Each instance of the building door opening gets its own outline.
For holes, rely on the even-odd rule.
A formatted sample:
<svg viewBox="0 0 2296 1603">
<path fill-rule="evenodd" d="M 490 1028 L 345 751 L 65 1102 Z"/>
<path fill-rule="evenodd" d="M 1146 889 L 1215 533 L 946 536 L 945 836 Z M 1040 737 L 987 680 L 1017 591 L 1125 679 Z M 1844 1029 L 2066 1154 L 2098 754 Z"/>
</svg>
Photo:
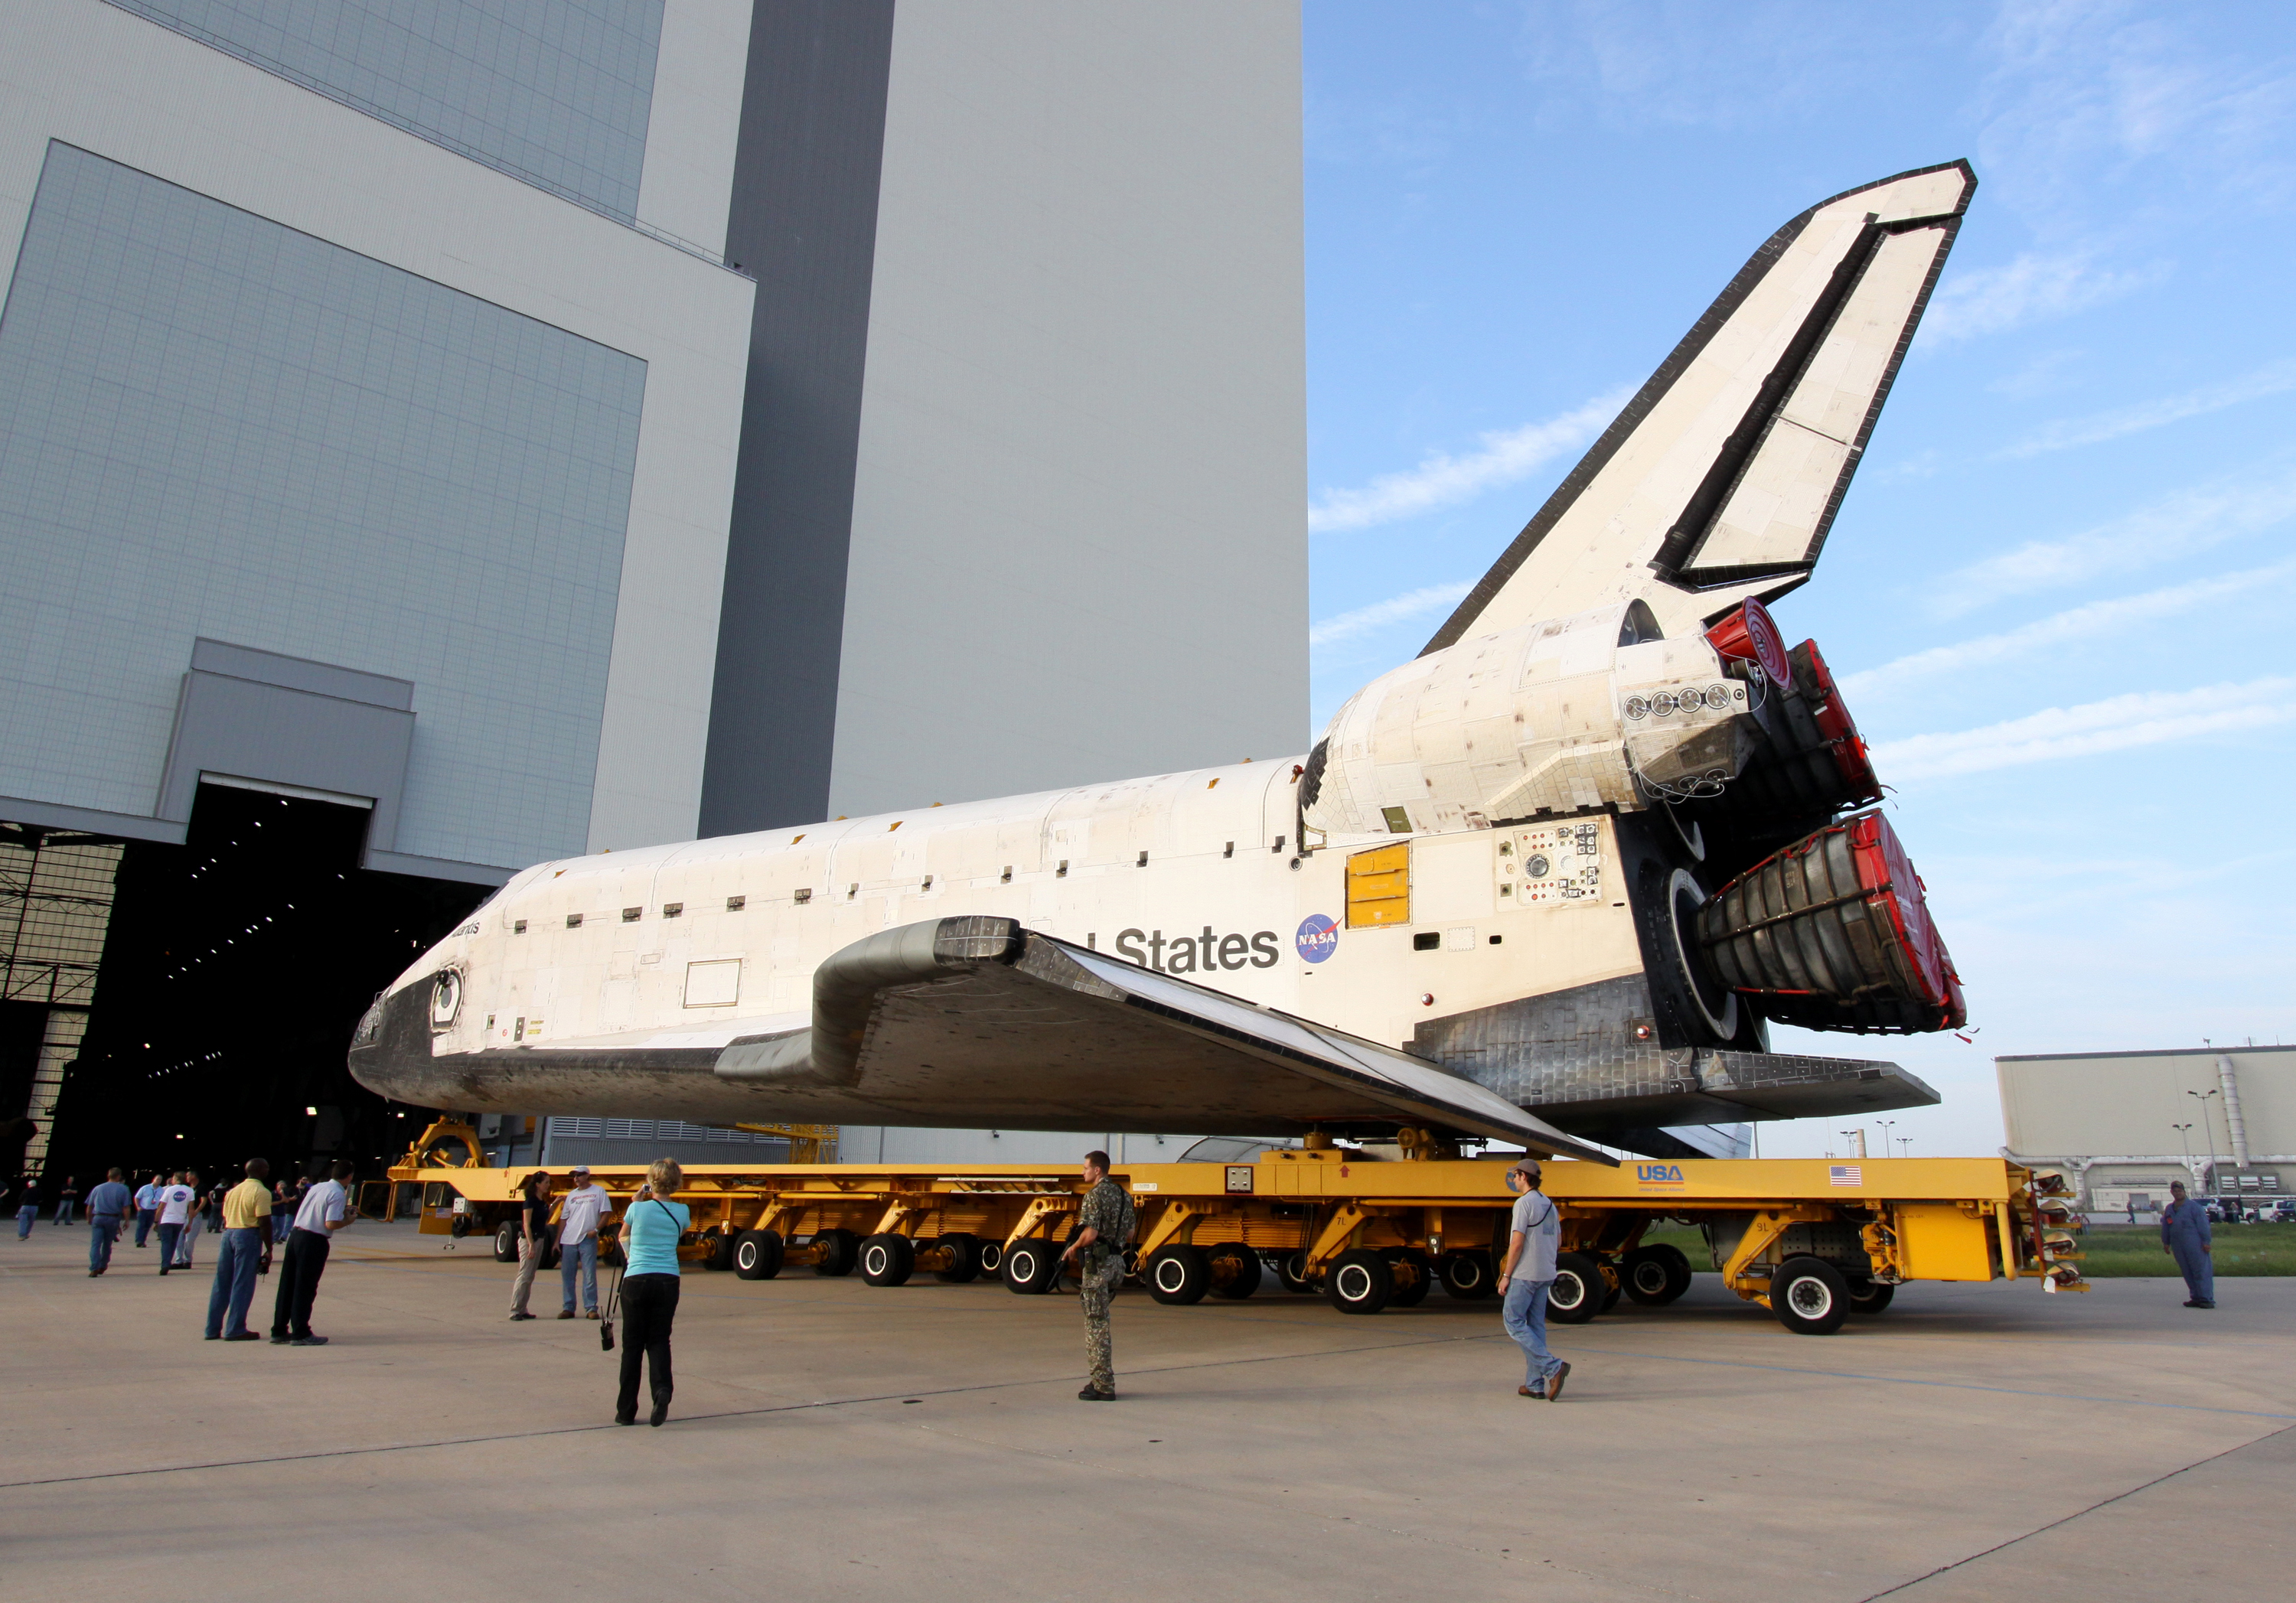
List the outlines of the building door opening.
<svg viewBox="0 0 2296 1603">
<path fill-rule="evenodd" d="M 422 1113 L 393 1107 L 351 1080 L 345 1059 L 353 1028 L 377 993 L 490 894 L 485 887 L 366 871 L 358 867 L 368 814 L 348 806 L 203 783 L 184 846 L 130 842 L 119 866 L 111 920 L 86 1035 L 56 1105 L 48 1169 L 100 1174 L 104 1168 L 197 1167 L 210 1181 L 261 1155 L 279 1175 L 331 1157 L 351 1157 L 363 1178 L 376 1178 L 421 1127 Z"/>
</svg>

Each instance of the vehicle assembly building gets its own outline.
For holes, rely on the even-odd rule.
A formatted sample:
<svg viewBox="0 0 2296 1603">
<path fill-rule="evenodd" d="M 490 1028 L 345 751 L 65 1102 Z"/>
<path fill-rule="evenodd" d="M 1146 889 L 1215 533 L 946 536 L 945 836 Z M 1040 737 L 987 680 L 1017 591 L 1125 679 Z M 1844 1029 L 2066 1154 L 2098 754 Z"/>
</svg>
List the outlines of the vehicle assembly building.
<svg viewBox="0 0 2296 1603">
<path fill-rule="evenodd" d="M 0 668 L 0 892 L 10 899 L 0 1085 L 11 1167 L 396 1153 L 406 1130 L 342 1068 L 348 1032 L 377 987 L 525 864 L 863 807 L 964 800 L 1019 766 L 1041 784 L 1290 750 L 1306 724 L 1306 561 L 1298 14 L 1278 4 L 1085 12 L 1037 0 L 604 0 L 579 8 L 318 0 L 279 12 L 176 0 L 58 0 L 0 18 L 0 549 L 6 560 Z"/>
<path fill-rule="evenodd" d="M 2296 1193 L 2296 1046 L 2242 1047 L 2000 1057 L 1996 1061 L 2008 1151 L 2019 1162 L 2063 1167 L 2088 1211 L 2101 1215 L 2155 1213 L 2166 1203 L 2170 1182 L 2182 1181 L 2192 1193 L 2238 1200 L 2246 1211 Z"/>
</svg>

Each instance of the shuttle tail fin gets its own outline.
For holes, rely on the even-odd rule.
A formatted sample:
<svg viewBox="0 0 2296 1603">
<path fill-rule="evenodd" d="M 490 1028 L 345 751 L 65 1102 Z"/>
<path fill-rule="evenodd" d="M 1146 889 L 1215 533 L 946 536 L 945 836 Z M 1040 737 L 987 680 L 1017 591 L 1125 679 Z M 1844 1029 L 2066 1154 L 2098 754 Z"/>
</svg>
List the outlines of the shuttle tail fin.
<svg viewBox="0 0 2296 1603">
<path fill-rule="evenodd" d="M 1774 600 L 1808 579 L 1951 246 L 1977 181 L 1964 160 L 1883 178 L 1821 202 L 1779 228 L 1754 254 L 1430 642 L 1426 652 L 1522 623 L 1636 599 L 1648 601 L 1669 635 L 1689 632 L 1752 596 Z"/>
</svg>

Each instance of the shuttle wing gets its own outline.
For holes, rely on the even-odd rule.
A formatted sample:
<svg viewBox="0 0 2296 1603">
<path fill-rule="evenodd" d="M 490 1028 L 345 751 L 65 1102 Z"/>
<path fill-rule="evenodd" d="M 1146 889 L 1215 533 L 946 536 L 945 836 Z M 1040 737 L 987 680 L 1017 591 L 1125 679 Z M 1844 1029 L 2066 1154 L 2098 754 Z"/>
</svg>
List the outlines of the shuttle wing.
<svg viewBox="0 0 2296 1603">
<path fill-rule="evenodd" d="M 1689 632 L 1753 595 L 1768 601 L 1800 585 L 1811 571 L 1957 230 L 1977 181 L 1966 162 L 1956 162 L 1884 179 L 1825 200 L 1789 222 L 1759 248 L 1427 645 L 1428 651 L 1523 623 L 1641 598 L 1669 635 Z"/>
<path fill-rule="evenodd" d="M 1456 1074 L 1415 1057 L 1023 928 L 1008 919 L 966 915 L 890 929 L 838 953 L 817 971 L 812 1028 L 732 1043 L 717 1056 L 718 1078 L 783 1092 L 808 1116 L 871 1122 L 1084 1129 L 1171 1129 L 1270 1136 L 1364 1127 L 1428 1126 L 1606 1163 L 1616 1161 Z"/>
</svg>

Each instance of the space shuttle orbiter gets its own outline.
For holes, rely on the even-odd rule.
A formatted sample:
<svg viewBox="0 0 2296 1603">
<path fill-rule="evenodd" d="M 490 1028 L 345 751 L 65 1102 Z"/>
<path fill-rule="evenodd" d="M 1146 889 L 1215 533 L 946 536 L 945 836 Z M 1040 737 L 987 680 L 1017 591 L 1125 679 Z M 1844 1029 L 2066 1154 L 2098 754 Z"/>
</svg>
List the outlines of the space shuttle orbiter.
<svg viewBox="0 0 2296 1603">
<path fill-rule="evenodd" d="M 1601 1157 L 1587 1140 L 1666 1157 L 1718 1150 L 1697 1128 L 1750 1119 L 1865 1114 L 1938 1100 L 1891 1063 L 1769 1052 L 1765 1020 L 1859 1033 L 1934 1031 L 1963 1022 L 1960 986 L 1911 865 L 1884 818 L 1866 748 L 1814 642 L 1787 648 L 1766 607 L 1808 577 L 1975 187 L 1965 162 L 1899 175 L 1821 202 L 1766 241 L 1419 656 L 1358 691 L 1304 756 L 548 863 L 526 870 L 397 980 L 358 1025 L 349 1064 L 362 1084 L 397 1099 L 441 1108 L 765 1121 L 1287 1134 L 1429 1132 Z"/>
</svg>

